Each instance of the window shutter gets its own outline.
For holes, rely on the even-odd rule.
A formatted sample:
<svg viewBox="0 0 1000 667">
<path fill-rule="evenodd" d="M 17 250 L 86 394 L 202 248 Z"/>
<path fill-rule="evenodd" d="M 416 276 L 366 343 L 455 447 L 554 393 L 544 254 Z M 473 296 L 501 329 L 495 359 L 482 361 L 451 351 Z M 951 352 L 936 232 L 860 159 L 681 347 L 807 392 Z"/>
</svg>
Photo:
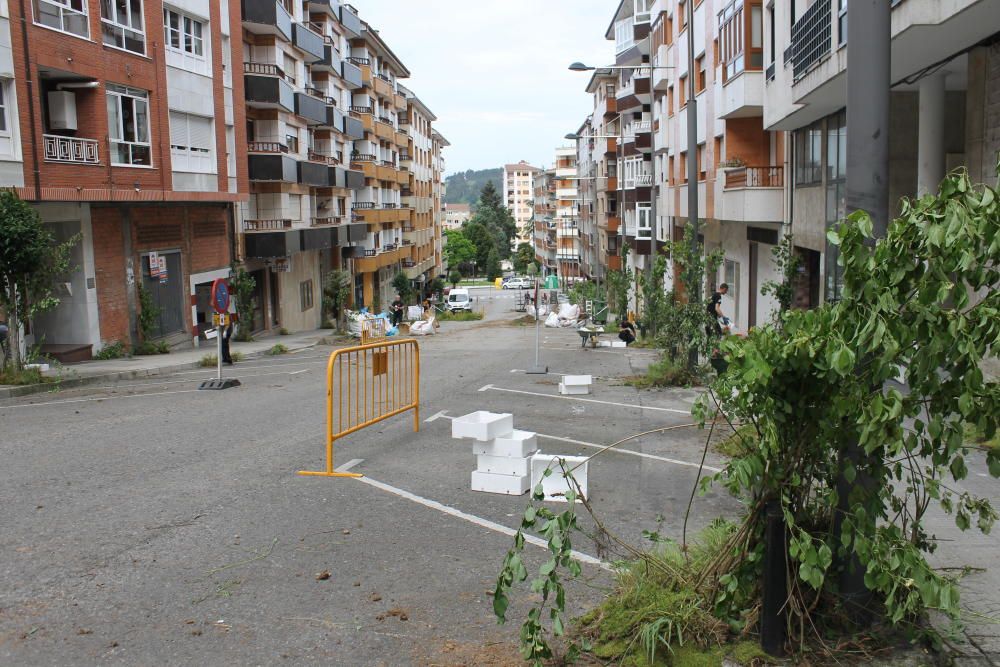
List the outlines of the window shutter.
<svg viewBox="0 0 1000 667">
<path fill-rule="evenodd" d="M 169 115 L 170 121 L 170 142 L 173 147 L 188 148 L 188 115 L 183 113 L 175 112 L 171 111 Z"/>
<path fill-rule="evenodd" d="M 212 152 L 214 146 L 213 135 L 213 123 L 212 119 L 193 116 L 189 116 L 189 146 L 194 149 L 200 149 Z"/>
</svg>

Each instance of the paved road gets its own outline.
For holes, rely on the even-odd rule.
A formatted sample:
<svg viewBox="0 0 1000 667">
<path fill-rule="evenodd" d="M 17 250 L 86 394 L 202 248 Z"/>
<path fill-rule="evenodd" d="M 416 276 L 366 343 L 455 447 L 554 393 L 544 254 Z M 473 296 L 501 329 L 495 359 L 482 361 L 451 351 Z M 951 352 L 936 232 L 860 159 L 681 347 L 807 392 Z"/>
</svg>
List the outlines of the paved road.
<svg viewBox="0 0 1000 667">
<path fill-rule="evenodd" d="M 641 371 L 654 355 L 644 350 L 582 350 L 574 331 L 543 330 L 541 355 L 554 373 L 592 373 L 599 378 L 588 401 L 557 397 L 558 376 L 530 376 L 522 373 L 533 361 L 534 327 L 512 324 L 511 302 L 502 291 L 476 289 L 487 310 L 486 322 L 442 324 L 441 335 L 422 339 L 421 431 L 414 434 L 409 417 L 395 418 L 344 439 L 337 447 L 337 465 L 352 461 L 368 481 L 299 477 L 296 470 L 323 465 L 323 371 L 330 348 L 314 347 L 292 355 L 240 364 L 234 370 L 244 386 L 225 392 L 197 392 L 197 382 L 210 372 L 186 371 L 159 378 L 0 401 L 0 427 L 8 436 L 0 445 L 0 664 L 341 664 L 346 665 L 515 664 L 517 625 L 496 626 L 487 593 L 511 539 L 495 526 L 516 527 L 527 499 L 470 492 L 469 475 L 475 464 L 468 441 L 451 440 L 449 418 L 479 409 L 513 412 L 517 426 L 540 433 L 543 452 L 584 455 L 626 435 L 688 422 L 692 391 L 636 392 L 615 379 Z M 590 490 L 596 509 L 617 533 L 636 543 L 647 528 L 678 536 L 704 442 L 704 433 L 680 430 L 630 442 L 626 452 L 604 454 L 590 464 Z M 578 610 L 595 601 L 610 582 L 606 570 L 586 565 L 583 581 L 571 588 L 570 602 Z M 691 530 L 720 514 L 734 514 L 740 508 L 732 498 L 713 495 L 696 501 Z M 579 551 L 608 560 L 616 556 L 581 537 L 574 545 Z M 530 599 L 523 591 L 515 601 L 514 614 Z M 538 563 L 545 552 L 529 546 L 531 559 Z M 706 464 L 717 468 L 722 462 L 710 452 Z M 443 513 L 436 502 L 461 513 Z"/>
</svg>

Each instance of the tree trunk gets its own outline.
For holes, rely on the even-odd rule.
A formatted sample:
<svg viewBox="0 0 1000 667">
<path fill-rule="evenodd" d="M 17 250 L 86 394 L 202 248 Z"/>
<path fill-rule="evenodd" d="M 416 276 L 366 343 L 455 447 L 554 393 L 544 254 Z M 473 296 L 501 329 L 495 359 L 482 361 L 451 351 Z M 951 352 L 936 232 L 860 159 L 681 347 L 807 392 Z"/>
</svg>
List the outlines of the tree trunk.
<svg viewBox="0 0 1000 667">
<path fill-rule="evenodd" d="M 20 348 L 21 334 L 21 326 L 18 314 L 18 295 L 16 285 L 11 285 L 8 302 L 13 304 L 8 315 L 8 343 L 11 354 L 11 361 L 15 372 L 20 371 L 23 364 Z"/>
</svg>

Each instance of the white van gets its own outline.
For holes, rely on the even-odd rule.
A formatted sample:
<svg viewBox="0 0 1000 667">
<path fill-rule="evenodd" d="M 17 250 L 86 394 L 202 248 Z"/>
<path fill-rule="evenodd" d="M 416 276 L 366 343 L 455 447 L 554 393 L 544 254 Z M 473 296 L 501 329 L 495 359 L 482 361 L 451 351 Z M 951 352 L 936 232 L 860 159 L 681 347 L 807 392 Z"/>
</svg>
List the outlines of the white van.
<svg viewBox="0 0 1000 667">
<path fill-rule="evenodd" d="M 472 304 L 468 289 L 462 288 L 454 288 L 449 292 L 446 307 L 450 312 L 461 311 L 467 311 L 471 312 L 472 308 Z"/>
</svg>

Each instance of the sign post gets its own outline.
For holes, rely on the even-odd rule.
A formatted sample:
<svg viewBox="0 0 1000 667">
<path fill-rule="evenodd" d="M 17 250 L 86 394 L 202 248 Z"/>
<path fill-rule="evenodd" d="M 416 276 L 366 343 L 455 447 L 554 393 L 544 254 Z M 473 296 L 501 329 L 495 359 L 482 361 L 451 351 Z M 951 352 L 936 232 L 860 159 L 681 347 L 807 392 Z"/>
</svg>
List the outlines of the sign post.
<svg viewBox="0 0 1000 667">
<path fill-rule="evenodd" d="M 199 389 L 221 390 L 241 385 L 238 379 L 230 378 L 223 380 L 222 376 L 223 338 L 226 327 L 230 324 L 230 317 L 228 311 L 230 303 L 230 295 L 228 285 L 224 279 L 219 278 L 213 281 L 211 291 L 211 303 L 213 310 L 213 322 L 216 326 L 217 350 L 217 378 L 213 380 L 206 380 L 200 384 Z"/>
<path fill-rule="evenodd" d="M 540 345 L 539 298 L 539 279 L 536 277 L 534 289 L 534 303 L 536 327 L 535 346 L 535 356 L 534 365 L 526 372 L 529 374 L 547 374 L 548 371 L 547 366 L 542 366 L 540 360 Z"/>
</svg>

